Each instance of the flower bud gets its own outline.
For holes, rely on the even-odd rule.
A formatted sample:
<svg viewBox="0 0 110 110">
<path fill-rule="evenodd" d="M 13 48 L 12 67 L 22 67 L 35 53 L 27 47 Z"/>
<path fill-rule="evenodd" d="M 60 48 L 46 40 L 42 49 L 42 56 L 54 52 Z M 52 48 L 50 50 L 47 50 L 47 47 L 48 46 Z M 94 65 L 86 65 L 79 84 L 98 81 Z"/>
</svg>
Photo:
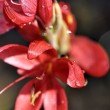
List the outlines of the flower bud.
<svg viewBox="0 0 110 110">
<path fill-rule="evenodd" d="M 50 23 L 52 19 L 53 11 L 52 0 L 38 0 L 38 7 L 37 12 L 38 16 L 39 16 L 46 26 L 50 24 L 48 23 Z"/>
<path fill-rule="evenodd" d="M 75 32 L 77 27 L 77 24 L 75 16 L 73 15 L 71 11 L 69 6 L 67 6 L 69 5 L 64 2 L 60 2 L 59 4 L 61 8 L 64 21 L 65 21 L 70 31 Z"/>
</svg>

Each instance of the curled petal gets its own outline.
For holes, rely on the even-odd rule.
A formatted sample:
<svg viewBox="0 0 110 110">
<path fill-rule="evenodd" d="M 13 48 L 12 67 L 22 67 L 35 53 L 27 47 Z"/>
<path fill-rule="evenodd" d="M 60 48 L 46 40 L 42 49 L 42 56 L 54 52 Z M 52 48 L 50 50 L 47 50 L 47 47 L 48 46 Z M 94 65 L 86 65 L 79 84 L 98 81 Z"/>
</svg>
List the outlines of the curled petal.
<svg viewBox="0 0 110 110">
<path fill-rule="evenodd" d="M 41 55 L 42 56 L 41 59 L 46 58 L 46 56 L 48 60 L 48 57 L 56 57 L 57 55 L 57 54 L 54 48 L 49 44 L 44 41 L 35 41 L 31 43 L 28 50 L 28 58 L 31 59 L 35 58 Z"/>
<path fill-rule="evenodd" d="M 35 16 L 37 9 L 37 0 L 20 0 L 23 11 L 27 16 Z"/>
<path fill-rule="evenodd" d="M 95 77 L 100 77 L 106 74 L 109 68 L 109 62 L 107 54 L 103 48 L 97 43 L 85 37 L 79 37 L 81 36 L 77 37 L 73 39 L 72 40 L 72 45 L 69 53 L 70 57 L 77 61 L 78 63 L 87 73 L 88 74 Z"/>
<path fill-rule="evenodd" d="M 17 97 L 16 103 L 15 106 L 15 110 L 39 110 L 41 108 L 42 104 L 42 100 L 41 95 L 37 98 L 36 99 L 34 105 L 31 104 L 32 92 L 38 92 L 33 90 L 35 89 L 34 86 L 37 85 L 39 90 L 40 86 L 41 88 L 41 84 L 38 82 L 35 81 L 37 80 L 32 80 L 26 84 L 21 90 L 18 96 Z"/>
<path fill-rule="evenodd" d="M 4 3 L 4 12 L 6 16 L 7 17 L 14 23 L 20 26 L 21 28 L 26 24 L 33 21 L 34 20 L 34 16 L 27 16 L 23 13 L 21 11 L 21 13 L 16 11 L 12 8 L 11 8 L 10 4 L 6 1 Z"/>
<path fill-rule="evenodd" d="M 15 44 L 10 44 L 8 45 L 7 45 L 0 47 L 0 59 L 1 59 L 5 62 L 18 68 L 24 69 L 25 70 L 29 70 L 33 68 L 40 63 L 36 60 L 28 60 L 27 57 L 27 47 Z"/>
<path fill-rule="evenodd" d="M 23 11 L 20 3 L 18 2 L 14 2 L 14 0 L 5 0 L 14 11 L 21 13 L 23 13 Z M 5 6 L 5 5 L 4 4 L 4 6 Z"/>
<path fill-rule="evenodd" d="M 75 88 L 79 88 L 85 86 L 85 81 L 83 72 L 79 66 L 74 62 L 72 62 L 65 58 L 61 58 L 63 59 L 58 59 L 54 62 L 53 66 L 53 70 L 57 77 L 64 81 L 64 82 L 70 86 Z"/>
<path fill-rule="evenodd" d="M 14 27 L 14 26 L 7 22 L 5 18 L 4 19 L 3 10 L 3 2 L 0 1 L 0 34 L 5 34 L 3 33 L 7 32 Z"/>
</svg>

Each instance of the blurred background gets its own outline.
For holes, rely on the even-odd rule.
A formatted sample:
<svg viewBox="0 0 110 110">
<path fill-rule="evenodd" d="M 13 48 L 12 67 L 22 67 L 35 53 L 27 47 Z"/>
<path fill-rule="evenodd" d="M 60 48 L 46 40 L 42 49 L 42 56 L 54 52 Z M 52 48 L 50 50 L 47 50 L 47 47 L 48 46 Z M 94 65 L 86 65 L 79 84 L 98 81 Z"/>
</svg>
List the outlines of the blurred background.
<svg viewBox="0 0 110 110">
<path fill-rule="evenodd" d="M 64 1 L 70 3 L 71 8 L 77 20 L 78 27 L 77 30 L 76 34 L 85 35 L 94 40 L 100 43 L 105 48 L 108 53 L 108 54 L 110 58 L 110 0 L 62 0 Z M 81 89 L 74 89 L 69 87 L 65 87 L 68 99 L 69 106 L 69 110 L 110 110 L 110 72 L 108 72 L 108 74 L 102 78 L 95 78 L 88 76 L 86 76 L 88 81 L 88 85 L 85 87 Z M 6 92 L 1 95 L 0 96 L 0 110 L 14 110 L 13 108 L 16 97 L 18 93 L 21 88 L 25 83 L 28 80 L 24 80 L 10 88 Z M 0 90 L 13 81 L 20 76 L 16 74 L 16 68 L 11 67 L 13 66 L 8 65 L 1 61 L 0 62 Z M 5 45 L 3 44 L 16 43 L 26 45 L 27 45 L 27 43 L 19 34 L 16 29 L 14 29 L 10 31 L 3 35 L 0 35 L 0 46 Z"/>
</svg>

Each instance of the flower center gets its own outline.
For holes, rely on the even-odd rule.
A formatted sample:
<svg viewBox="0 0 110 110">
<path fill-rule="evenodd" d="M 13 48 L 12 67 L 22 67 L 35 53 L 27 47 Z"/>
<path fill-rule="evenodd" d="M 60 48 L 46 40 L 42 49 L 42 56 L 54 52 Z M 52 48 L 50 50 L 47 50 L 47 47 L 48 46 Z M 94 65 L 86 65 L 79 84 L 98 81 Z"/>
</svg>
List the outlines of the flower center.
<svg viewBox="0 0 110 110">
<path fill-rule="evenodd" d="M 46 73 L 48 74 L 52 74 L 52 63 L 48 63 L 46 69 Z"/>
</svg>

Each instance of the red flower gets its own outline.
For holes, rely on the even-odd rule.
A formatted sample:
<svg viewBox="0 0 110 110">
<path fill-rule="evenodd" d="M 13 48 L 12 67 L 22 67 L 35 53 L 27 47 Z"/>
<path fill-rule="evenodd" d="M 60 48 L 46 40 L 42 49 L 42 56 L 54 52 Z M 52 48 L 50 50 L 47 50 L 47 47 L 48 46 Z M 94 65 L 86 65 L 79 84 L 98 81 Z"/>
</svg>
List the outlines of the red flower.
<svg viewBox="0 0 110 110">
<path fill-rule="evenodd" d="M 6 0 L 4 2 L 4 12 L 7 18 L 13 22 L 14 23 L 21 27 L 22 27 L 27 24 L 34 21 L 36 17 L 37 16 L 39 16 L 42 21 L 45 25 L 48 25 L 50 21 L 52 18 L 52 0 L 32 0 L 26 1 L 28 0 L 19 0 L 17 4 L 17 2 L 14 2 L 11 0 L 12 1 Z M 36 15 L 36 13 L 37 13 L 39 14 Z M 44 14 L 45 13 L 47 14 Z"/>
<path fill-rule="evenodd" d="M 23 79 L 27 77 L 32 77 L 33 79 L 23 87 L 19 94 L 17 98 L 15 109 L 16 110 L 27 109 L 31 110 L 35 109 L 38 110 L 41 108 L 42 102 L 44 105 L 44 109 L 47 110 L 67 110 L 67 102 L 66 97 L 64 91 L 59 84 L 55 78 L 56 77 L 60 79 L 70 86 L 76 88 L 82 87 L 85 86 L 85 82 L 83 74 L 83 72 L 78 65 L 74 62 L 73 62 L 66 58 L 58 58 L 58 57 L 55 50 L 52 46 L 47 43 L 43 41 L 35 41 L 30 44 L 29 49 L 27 47 L 19 45 L 14 44 L 10 44 L 2 47 L 0 49 L 0 58 L 7 63 L 12 65 L 18 68 L 18 73 L 24 75 L 19 79 L 18 79 L 12 83 L 0 92 L 0 94 L 10 87 L 14 84 Z M 27 59 L 27 50 L 28 52 L 28 58 L 30 59 Z"/>
<path fill-rule="evenodd" d="M 4 0 L 3 0 L 1 1 L 0 2 L 0 34 L 3 34 L 13 28 L 13 27 L 10 23 L 5 20 L 3 13 L 3 4 Z"/>
<path fill-rule="evenodd" d="M 49 25 L 52 19 L 53 11 L 52 0 L 29 0 L 31 1 L 24 0 L 20 0 L 17 2 L 15 2 L 11 0 L 4 0 L 0 2 L 0 11 L 1 15 L 0 22 L 2 28 L 0 28 L 0 34 L 2 34 L 9 30 L 10 28 L 14 27 L 18 27 L 18 29 L 22 36 L 27 40 L 32 41 L 36 39 L 41 39 L 42 33 L 43 32 L 44 32 L 45 27 Z M 39 25 L 38 23 L 39 20 Z M 4 9 L 4 13 L 3 12 Z M 2 15 L 4 14 L 4 16 Z"/>
<path fill-rule="evenodd" d="M 72 38 L 71 39 L 71 48 L 69 52 L 69 56 L 74 60 L 80 65 L 82 69 L 84 69 L 87 73 L 88 74 L 95 77 L 101 77 L 105 75 L 109 69 L 109 59 L 107 54 L 103 48 L 102 48 L 100 44 L 93 41 L 86 37 L 82 36 L 77 36 Z"/>
<path fill-rule="evenodd" d="M 37 1 L 36 0 L 32 0 L 27 2 L 27 0 L 22 0 L 18 1 L 22 3 L 19 3 L 11 1 L 5 0 L 4 3 L 4 7 L 3 7 L 5 15 L 9 20 L 16 24 L 20 26 L 24 26 L 23 25 L 33 21 L 34 20 L 37 7 L 36 8 L 37 5 Z"/>
<path fill-rule="evenodd" d="M 18 96 L 16 101 L 15 110 L 20 110 L 24 109 L 29 110 L 40 110 L 40 109 L 43 103 L 44 109 L 45 110 L 66 110 L 68 109 L 66 95 L 64 90 L 63 89 L 56 80 L 57 79 L 50 77 L 45 78 L 47 77 L 44 78 L 44 79 L 40 81 L 41 80 L 34 79 L 28 82 L 21 90 Z"/>
</svg>

